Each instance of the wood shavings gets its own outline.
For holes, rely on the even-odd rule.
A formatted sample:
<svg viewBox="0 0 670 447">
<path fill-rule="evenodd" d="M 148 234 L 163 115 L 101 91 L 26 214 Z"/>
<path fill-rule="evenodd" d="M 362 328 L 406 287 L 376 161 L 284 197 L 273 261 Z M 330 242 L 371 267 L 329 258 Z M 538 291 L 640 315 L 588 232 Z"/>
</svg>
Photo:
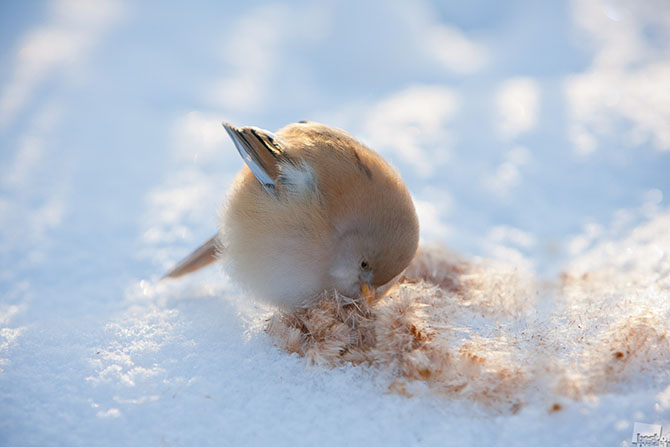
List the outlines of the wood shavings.
<svg viewBox="0 0 670 447">
<path fill-rule="evenodd" d="M 567 273 L 560 284 L 543 284 L 528 275 L 487 261 L 466 262 L 441 248 L 421 250 L 401 279 L 380 299 L 370 306 L 335 293 L 326 294 L 314 306 L 288 314 L 279 312 L 270 319 L 267 330 L 282 348 L 305 357 L 309 364 L 330 367 L 352 364 L 365 364 L 390 373 L 389 391 L 408 396 L 428 392 L 468 401 L 494 412 L 515 413 L 532 401 L 541 401 L 553 414 L 562 408 L 557 399 L 580 399 L 616 390 L 618 383 L 646 377 L 642 372 L 653 373 L 670 370 L 670 325 L 648 307 L 621 306 L 618 312 L 605 312 L 596 306 L 598 289 L 610 297 L 612 288 L 592 281 L 605 274 L 580 275 L 577 279 Z M 539 295 L 555 303 L 548 313 L 539 312 L 535 303 Z M 590 296 L 580 304 L 577 300 L 587 291 Z M 587 319 L 599 312 L 599 318 Z"/>
</svg>

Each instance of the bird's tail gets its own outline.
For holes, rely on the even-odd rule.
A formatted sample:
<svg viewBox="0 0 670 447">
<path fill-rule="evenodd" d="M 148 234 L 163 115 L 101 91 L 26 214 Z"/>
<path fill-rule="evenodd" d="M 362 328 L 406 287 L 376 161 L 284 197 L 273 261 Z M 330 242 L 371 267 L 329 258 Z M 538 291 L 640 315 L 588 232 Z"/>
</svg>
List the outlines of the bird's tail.
<svg viewBox="0 0 670 447">
<path fill-rule="evenodd" d="M 204 243 L 187 257 L 181 261 L 172 269 L 164 275 L 161 279 L 170 278 L 176 278 L 195 271 L 212 263 L 217 259 L 218 246 L 217 241 L 218 234 L 212 237 Z"/>
</svg>

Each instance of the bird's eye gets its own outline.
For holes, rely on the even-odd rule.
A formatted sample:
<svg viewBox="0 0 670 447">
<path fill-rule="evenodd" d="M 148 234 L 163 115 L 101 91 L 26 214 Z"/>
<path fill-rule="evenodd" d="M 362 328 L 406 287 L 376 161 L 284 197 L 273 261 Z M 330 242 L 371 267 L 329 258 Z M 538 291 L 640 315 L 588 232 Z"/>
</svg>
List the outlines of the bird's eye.
<svg viewBox="0 0 670 447">
<path fill-rule="evenodd" d="M 362 261 L 360 265 L 361 268 L 365 270 L 368 270 L 370 267 L 368 262 L 366 261 Z"/>
</svg>

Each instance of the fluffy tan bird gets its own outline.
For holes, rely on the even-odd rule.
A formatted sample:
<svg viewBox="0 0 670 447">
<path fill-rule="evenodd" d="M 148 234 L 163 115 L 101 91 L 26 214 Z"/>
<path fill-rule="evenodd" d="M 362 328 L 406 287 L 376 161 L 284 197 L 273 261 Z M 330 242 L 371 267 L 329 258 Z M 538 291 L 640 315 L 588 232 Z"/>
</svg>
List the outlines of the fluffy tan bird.
<svg viewBox="0 0 670 447">
<path fill-rule="evenodd" d="M 275 134 L 255 127 L 238 128 L 223 122 L 246 165 L 236 177 L 223 210 L 218 233 L 165 276 L 177 277 L 206 265 L 219 257 L 230 277 L 255 296 L 285 309 L 292 309 L 309 305 L 322 291 L 334 289 L 347 297 L 372 299 L 376 289 L 389 284 L 406 268 L 416 252 L 419 236 L 418 220 L 409 191 L 399 175 L 381 156 L 366 147 L 344 131 L 313 122 L 300 122 L 283 128 Z"/>
</svg>

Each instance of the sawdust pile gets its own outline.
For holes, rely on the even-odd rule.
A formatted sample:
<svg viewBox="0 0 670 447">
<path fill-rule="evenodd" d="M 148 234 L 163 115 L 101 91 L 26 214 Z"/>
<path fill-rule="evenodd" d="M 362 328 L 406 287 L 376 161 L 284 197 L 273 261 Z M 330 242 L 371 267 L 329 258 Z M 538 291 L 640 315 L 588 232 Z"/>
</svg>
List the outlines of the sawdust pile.
<svg viewBox="0 0 670 447">
<path fill-rule="evenodd" d="M 530 275 L 490 261 L 465 261 L 443 249 L 435 247 L 422 249 L 399 282 L 382 298 L 370 306 L 337 294 L 325 295 L 316 305 L 291 314 L 277 313 L 269 321 L 267 330 L 285 350 L 303 355 L 310 364 L 332 367 L 348 364 L 368 364 L 390 375 L 389 390 L 403 394 L 436 393 L 467 400 L 498 412 L 515 412 L 530 402 L 539 402 L 552 411 L 561 409 L 560 401 L 618 391 L 622 387 L 647 387 L 670 382 L 670 241 L 670 216 L 650 223 L 625 240 L 597 247 L 570 265 L 560 280 L 552 283 L 540 282 Z M 654 244 L 649 245 L 649 234 L 653 234 Z"/>
</svg>

